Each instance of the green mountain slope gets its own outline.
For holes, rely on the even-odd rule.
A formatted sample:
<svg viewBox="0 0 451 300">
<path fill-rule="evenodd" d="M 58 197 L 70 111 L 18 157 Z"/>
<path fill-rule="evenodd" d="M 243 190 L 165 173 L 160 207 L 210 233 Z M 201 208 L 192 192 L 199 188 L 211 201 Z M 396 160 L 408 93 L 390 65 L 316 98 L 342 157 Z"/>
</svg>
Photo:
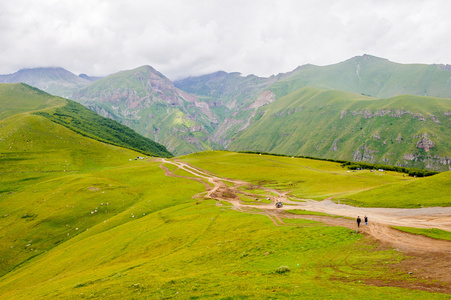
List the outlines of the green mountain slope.
<svg viewBox="0 0 451 300">
<path fill-rule="evenodd" d="M 66 224 L 74 223 L 90 225 L 90 221 L 72 212 L 73 207 L 88 209 L 90 194 L 88 188 L 97 186 L 108 187 L 102 179 L 82 175 L 102 168 L 122 165 L 140 154 L 137 152 L 120 148 L 84 137 L 43 117 L 29 114 L 17 114 L 0 122 L 0 206 L 1 248 L 2 260 L 0 273 L 3 274 L 23 262 L 50 249 L 68 238 Z M 83 193 L 78 197 L 73 197 L 81 187 L 75 184 L 82 181 L 88 193 Z M 39 248 L 33 247 L 33 251 L 26 246 L 31 240 Z"/>
<path fill-rule="evenodd" d="M 385 59 L 367 55 L 355 57 L 340 63 L 326 66 L 305 65 L 298 68 L 290 74 L 273 85 L 270 89 L 273 92 L 279 97 L 286 95 L 299 89 L 308 86 L 326 89 L 335 89 L 377 97 L 383 98 L 406 94 L 447 98 L 451 98 L 451 86 L 450 82 L 451 72 L 451 67 L 447 65 L 401 64 L 395 63 Z"/>
<path fill-rule="evenodd" d="M 224 147 L 227 147 L 233 134 L 246 128 L 249 124 L 249 120 L 254 117 L 256 110 L 263 105 L 270 103 L 275 100 L 275 95 L 267 89 L 270 86 L 285 76 L 287 74 L 281 74 L 267 78 L 258 77 L 254 75 L 243 76 L 239 73 L 228 73 L 221 71 L 197 77 L 192 77 L 174 82 L 174 85 L 182 90 L 198 95 L 214 98 L 219 107 L 227 108 L 227 114 L 223 117 L 223 121 L 219 123 L 217 127 L 210 137 L 210 139 Z"/>
<path fill-rule="evenodd" d="M 210 138 L 222 145 L 227 149 L 235 150 L 233 141 L 236 133 L 245 130 L 258 116 L 257 109 L 304 87 L 312 87 L 339 90 L 376 97 L 391 97 L 406 94 L 451 98 L 451 86 L 449 82 L 451 75 L 451 68 L 447 65 L 400 64 L 369 55 L 362 55 L 334 65 L 324 66 L 305 65 L 291 72 L 267 78 L 262 78 L 252 75 L 244 77 L 237 73 L 218 72 L 197 77 L 192 77 L 177 81 L 174 84 L 181 89 L 192 93 L 216 98 L 230 109 L 229 113 Z M 292 154 L 294 149 L 285 149 L 282 145 L 278 150 L 285 154 Z M 291 131 L 293 128 L 287 127 L 284 131 Z M 249 142 L 254 138 L 247 134 Z M 406 105 L 405 110 L 411 109 Z"/>
<path fill-rule="evenodd" d="M 38 112 L 37 114 L 45 117 L 55 122 L 65 126 L 79 133 L 98 140 L 139 151 L 149 155 L 153 155 L 165 157 L 171 157 L 172 155 L 165 147 L 153 141 L 138 134 L 129 128 L 113 120 L 101 116 L 81 105 L 71 100 L 67 100 L 67 104 L 50 112 Z"/>
<path fill-rule="evenodd" d="M 51 96 L 44 92 L 36 88 L 34 88 L 25 84 L 0 84 L 0 120 L 2 120 L 18 113 L 34 111 L 56 106 L 60 106 L 65 104 L 65 100 L 60 98 Z"/>
<path fill-rule="evenodd" d="M 219 147 L 208 138 L 216 126 L 222 121 L 221 116 L 227 108 L 216 108 L 217 104 L 210 98 L 198 98 L 178 89 L 165 77 L 150 66 L 144 66 L 139 68 L 114 74 L 99 80 L 85 87 L 71 97 L 103 116 L 114 119 L 143 135 L 165 145 L 171 151 L 178 155 Z"/>
<path fill-rule="evenodd" d="M 14 74 L 0 76 L 0 81 L 22 80 L 61 96 L 57 89 L 72 91 L 71 97 L 102 116 L 113 119 L 144 136 L 162 144 L 177 156 L 194 152 L 213 149 L 236 149 L 234 140 L 256 120 L 260 118 L 265 106 L 304 87 L 312 87 L 330 90 L 340 90 L 371 97 L 386 98 L 410 94 L 420 96 L 451 98 L 451 67 L 447 65 L 402 64 L 364 54 L 336 64 L 325 66 L 306 65 L 284 74 L 263 78 L 252 75 L 242 76 L 238 73 L 219 72 L 172 82 L 149 65 L 131 70 L 120 72 L 92 82 L 88 76 L 77 76 L 61 68 L 45 68 L 22 70 Z M 347 150 L 353 154 L 347 159 L 377 161 L 381 159 L 387 164 L 396 164 L 445 170 L 449 164 L 450 155 L 446 147 L 435 147 L 432 153 L 427 145 L 427 156 L 403 146 L 372 158 L 367 151 L 385 152 L 380 149 L 357 149 L 349 146 Z M 418 110 L 413 102 L 403 101 L 404 105 L 398 105 L 395 110 L 406 116 Z M 277 151 L 284 154 L 296 154 L 295 140 L 277 146 Z M 418 126 L 404 133 L 415 137 L 424 133 L 423 122 L 408 124 L 404 122 L 402 126 Z M 430 114 L 438 119 L 442 128 L 446 128 L 446 123 L 440 121 L 448 112 L 432 111 L 422 114 L 427 120 Z M 376 106 L 367 107 L 355 107 L 357 115 L 363 115 L 365 111 L 371 114 L 383 109 Z M 339 135 L 332 136 L 330 132 L 323 134 L 336 143 L 352 136 L 344 137 Z M 276 131 L 285 134 L 293 130 L 290 126 Z M 427 144 L 434 140 L 426 135 L 420 144 Z M 380 126 L 387 120 L 378 114 L 377 121 Z M 315 149 L 323 156 L 330 155 L 315 145 Z M 260 143 L 253 137 L 247 135 L 249 143 Z M 315 155 L 310 148 L 304 155 Z M 397 140 L 397 136 L 388 136 L 391 140 Z M 311 117 L 309 122 L 317 122 Z M 431 154 L 433 159 L 426 158 Z"/>
<path fill-rule="evenodd" d="M 355 161 L 364 161 L 394 165 L 441 170 L 448 170 L 451 160 L 451 131 L 449 118 L 451 114 L 451 100 L 447 99 L 413 96 L 402 96 L 380 99 L 338 91 L 303 88 L 259 109 L 251 125 L 245 130 L 235 135 L 229 149 L 233 151 L 247 150 L 348 160 Z"/>
<path fill-rule="evenodd" d="M 136 150 L 148 155 L 153 155 L 167 157 L 173 156 L 165 147 L 153 141 L 138 134 L 127 127 L 113 120 L 102 117 L 83 106 L 75 102 L 50 95 L 37 89 L 24 84 L 0 84 L 0 102 L 2 105 L 0 108 L 0 120 L 12 115 L 23 112 L 32 112 L 38 115 L 43 116 L 55 122 L 65 126 L 79 133 L 103 142 L 109 143 Z"/>
<path fill-rule="evenodd" d="M 198 95 L 202 95 L 220 99 L 225 102 L 228 107 L 239 107 L 251 99 L 256 97 L 269 86 L 278 80 L 283 77 L 283 75 L 273 76 L 269 78 L 258 77 L 254 75 L 242 76 L 239 72 L 229 73 L 222 71 L 196 77 L 191 77 L 181 80 L 175 81 L 174 85 L 178 88 L 187 92 Z"/>
<path fill-rule="evenodd" d="M 122 200 L 120 195 L 113 192 L 112 181 L 107 184 L 104 179 L 88 174 L 102 169 L 129 165 L 136 162 L 131 160 L 140 155 L 147 146 L 154 146 L 154 142 L 148 140 L 140 145 L 139 152 L 111 145 L 114 143 L 127 142 L 126 140 L 115 141 L 125 135 L 134 140 L 129 144 L 125 143 L 130 149 L 141 137 L 133 132 L 121 131 L 123 126 L 111 120 L 103 118 L 77 103 L 50 95 L 25 84 L 0 84 L 0 112 L 3 116 L 8 112 L 11 116 L 0 121 L 0 229 L 9 228 L 6 234 L 3 229 L 0 239 L 2 260 L 0 266 L 0 274 L 7 272 L 34 256 L 39 255 L 70 237 L 66 237 L 66 224 L 73 222 L 87 226 L 92 221 L 72 212 L 67 203 L 72 203 L 71 208 L 85 209 L 93 195 L 88 191 L 109 187 L 112 196 Z M 40 251 L 31 251 L 20 244 L 26 240 L 33 240 L 39 247 Z M 36 110 L 44 111 L 47 115 L 70 123 L 63 126 L 41 115 Z M 99 131 L 104 138 L 101 142 L 97 136 L 93 139 L 87 136 L 95 136 Z M 67 113 L 69 108 L 79 108 L 71 115 Z M 78 196 L 74 196 L 78 189 L 84 190 Z M 102 135 L 105 128 L 109 130 L 108 135 Z M 66 210 L 60 211 L 63 206 Z"/>
</svg>

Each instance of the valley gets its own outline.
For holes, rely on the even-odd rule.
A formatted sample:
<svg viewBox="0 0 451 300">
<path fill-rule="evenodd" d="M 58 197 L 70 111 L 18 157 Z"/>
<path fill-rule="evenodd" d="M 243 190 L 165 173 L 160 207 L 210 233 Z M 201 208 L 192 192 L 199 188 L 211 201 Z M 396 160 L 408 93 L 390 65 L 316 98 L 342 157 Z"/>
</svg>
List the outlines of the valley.
<svg viewBox="0 0 451 300">
<path fill-rule="evenodd" d="M 446 273 L 436 271 L 449 269 L 448 255 L 450 242 L 405 233 L 391 228 L 395 225 L 449 229 L 449 207 L 436 209 L 439 213 L 433 215 L 430 208 L 404 210 L 403 218 L 399 218 L 399 209 L 337 206 L 329 201 L 309 200 L 310 196 L 322 198 L 326 193 L 331 197 L 362 192 L 380 186 L 413 184 L 436 177 L 420 178 L 407 178 L 396 172 L 379 175 L 366 171 L 349 173 L 336 163 L 290 158 L 216 151 L 210 151 L 173 159 L 153 158 L 129 161 L 134 154 L 128 151 L 93 170 L 74 170 L 70 173 L 53 173 L 51 178 L 36 178 L 43 171 L 36 170 L 32 173 L 15 173 L 22 186 L 1 195 L 2 263 L 4 272 L 7 254 L 13 254 L 8 263 L 15 267 L 1 277 L 0 295 L 11 299 L 38 298 L 128 298 L 162 298 L 175 295 L 182 298 L 197 297 L 204 298 L 245 297 L 258 298 L 268 294 L 272 297 L 337 297 L 372 293 L 374 298 L 385 298 L 389 295 L 408 298 L 446 299 L 451 281 Z M 369 227 L 356 228 L 355 213 L 370 215 Z M 413 185 L 419 199 L 426 201 L 428 191 L 420 191 Z M 292 270 L 282 275 L 274 271 L 282 265 Z M 285 205 L 280 210 L 274 207 L 274 201 L 282 201 Z M 2 173 L 2 181 L 10 177 L 13 172 Z M 19 180 L 31 176 L 37 179 L 28 181 Z M 13 186 L 11 182 L 3 181 L 3 186 Z M 239 291 L 232 285 L 242 286 Z"/>
<path fill-rule="evenodd" d="M 338 216 L 347 217 L 348 222 L 336 222 L 349 228 L 356 229 L 356 225 L 352 220 L 359 215 L 368 215 L 372 218 L 370 229 L 365 231 L 366 226 L 358 227 L 357 230 L 362 230 L 378 240 L 386 243 L 390 241 L 398 245 L 403 245 L 403 240 L 391 239 L 381 227 L 389 228 L 395 226 L 400 226 L 422 228 L 436 228 L 451 232 L 451 207 L 434 207 L 410 209 L 382 208 L 366 208 L 334 203 L 331 198 L 320 201 L 316 201 L 308 199 L 288 199 L 288 191 L 282 192 L 274 189 L 255 186 L 248 182 L 224 178 L 213 175 L 180 161 L 168 161 L 162 158 L 160 167 L 165 169 L 166 176 L 174 176 L 178 169 L 189 172 L 197 178 L 203 178 L 213 185 L 204 197 L 227 202 L 231 203 L 236 211 L 250 211 L 254 208 L 264 211 L 267 216 L 276 216 L 279 220 L 281 216 L 290 217 L 285 211 L 293 212 L 296 216 L 296 210 L 308 211 L 304 214 L 309 216 L 309 212 L 316 212 Z M 418 250 L 424 250 L 426 246 L 429 251 L 442 252 L 445 256 L 451 245 L 445 241 L 431 241 L 426 245 L 411 242 L 407 242 L 402 249 L 414 252 Z M 240 199 L 240 194 L 254 199 L 254 203 L 266 198 L 268 203 L 249 204 Z M 258 194 L 249 193 L 240 188 L 252 185 L 253 189 L 258 191 Z M 170 171 L 163 165 L 168 163 L 177 166 L 176 170 Z M 285 206 L 278 208 L 274 207 L 277 202 L 281 202 Z M 225 183 L 234 184 L 230 187 Z M 189 175 L 184 177 L 190 179 Z M 378 228 L 373 231 L 373 227 Z"/>
<path fill-rule="evenodd" d="M 85 85 L 83 104 L 49 94 L 23 83 L 0 85 L 0 298 L 11 299 L 194 299 L 353 298 L 370 296 L 374 299 L 448 299 L 451 292 L 451 279 L 447 271 L 451 266 L 448 257 L 451 250 L 451 202 L 449 197 L 450 171 L 419 178 L 405 170 L 361 169 L 343 162 L 350 154 L 354 163 L 380 161 L 396 165 L 446 170 L 449 99 L 418 96 L 398 96 L 382 99 L 336 90 L 305 87 L 277 98 L 269 86 L 289 77 L 279 75 L 265 81 L 251 76 L 245 80 L 258 84 L 258 88 L 231 94 L 228 88 L 217 91 L 228 95 L 229 102 L 215 94 L 194 96 L 178 89 L 152 68 L 146 67 L 93 81 L 102 85 Z M 171 145 L 181 151 L 174 157 L 171 149 L 128 128 L 124 124 L 138 124 L 136 116 L 146 119 L 144 123 L 171 140 Z M 105 118 L 94 112 L 103 112 L 89 96 L 102 97 L 110 118 Z M 369 217 L 369 224 L 356 227 L 356 215 Z M 304 153 L 337 159 L 333 161 L 297 156 Z M 225 142 L 229 126 L 235 127 L 232 140 Z M 220 73 L 213 77 L 221 82 L 229 74 Z M 230 86 L 244 79 L 234 74 Z M 116 86 L 115 92 L 109 93 L 104 84 Z M 118 117 L 117 112 L 127 113 L 127 121 Z M 165 123 L 172 124 L 169 131 L 158 126 Z M 148 108 L 143 116 L 134 107 Z M 408 164 L 395 158 L 404 155 Z M 258 102 L 245 102 L 256 95 Z M 195 144 L 208 151 L 190 147 Z M 275 155 L 280 151 L 290 155 Z M 122 97 L 114 98 L 119 90 Z M 235 151 L 214 150 L 225 148 Z"/>
<path fill-rule="evenodd" d="M 265 77 L 220 71 L 210 74 L 171 81 L 151 66 L 144 66 L 101 77 L 78 76 L 60 68 L 23 69 L 13 74 L 0 76 L 0 82 L 25 82 L 48 92 L 74 100 L 103 116 L 115 120 L 142 135 L 163 145 L 176 156 L 208 150 L 252 151 L 297 156 L 308 156 L 443 171 L 449 170 L 451 162 L 450 120 L 451 110 L 450 69 L 448 65 L 401 64 L 366 54 L 327 66 L 303 65 L 290 72 Z"/>
<path fill-rule="evenodd" d="M 203 197 L 218 200 L 217 205 L 222 207 L 221 202 L 232 204 L 232 209 L 241 212 L 268 216 L 276 226 L 293 226 L 292 219 L 305 219 L 324 223 L 333 226 L 342 226 L 365 234 L 383 245 L 414 256 L 403 267 L 415 267 L 416 272 L 421 268 L 422 275 L 428 278 L 445 282 L 451 282 L 451 276 L 447 272 L 442 273 L 436 270 L 445 270 L 451 268 L 451 262 L 447 259 L 451 245 L 451 207 L 446 207 L 407 209 L 385 208 L 366 208 L 337 204 L 328 199 L 317 201 L 306 199 L 289 200 L 286 192 L 254 185 L 247 182 L 220 177 L 180 161 L 169 161 L 162 159 L 163 164 L 159 166 L 164 169 L 166 176 L 182 177 L 194 180 L 198 178 L 206 179 L 213 185 Z M 437 228 L 447 232 L 448 240 L 432 239 L 421 235 L 407 234 L 397 229 L 397 226 L 421 228 Z M 356 215 L 371 216 L 369 226 L 365 225 L 357 227 L 355 220 Z M 248 193 L 239 188 L 250 185 L 257 194 Z M 176 175 L 182 169 L 196 177 Z M 170 164 L 177 166 L 175 170 L 171 171 L 163 165 Z M 246 196 L 254 199 L 251 203 L 243 201 Z M 276 209 L 276 202 L 283 203 L 282 207 Z M 441 291 L 449 292 L 449 285 Z M 260 203 L 266 198 L 270 203 Z M 201 198 L 200 194 L 195 198 Z"/>
<path fill-rule="evenodd" d="M 0 1 L 0 294 L 0 300 L 322 300 L 368 299 L 373 300 L 451 300 L 451 43 L 451 0 L 409 1 L 272 1 L 123 1 L 20 1 Z"/>
</svg>

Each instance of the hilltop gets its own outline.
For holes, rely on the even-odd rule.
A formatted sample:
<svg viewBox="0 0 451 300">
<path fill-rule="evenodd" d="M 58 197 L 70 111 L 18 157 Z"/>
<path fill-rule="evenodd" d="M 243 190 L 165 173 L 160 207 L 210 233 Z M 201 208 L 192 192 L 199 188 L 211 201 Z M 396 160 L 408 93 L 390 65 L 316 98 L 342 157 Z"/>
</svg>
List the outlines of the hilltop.
<svg viewBox="0 0 451 300">
<path fill-rule="evenodd" d="M 271 89 L 278 97 L 288 94 L 303 87 L 309 86 L 324 89 L 336 89 L 381 98 L 391 97 L 405 94 L 423 96 L 446 98 L 451 98 L 451 87 L 448 81 L 451 74 L 451 69 L 449 65 L 403 64 L 392 62 L 386 59 L 368 55 L 354 57 L 348 60 L 336 64 L 325 66 L 306 65 L 298 67 L 288 76 L 284 78 L 272 86 Z"/>
<path fill-rule="evenodd" d="M 83 106 L 73 101 L 53 96 L 25 84 L 0 84 L 0 102 L 2 105 L 0 109 L 0 120 L 17 114 L 26 112 L 45 117 L 50 120 L 66 127 L 78 133 L 95 139 L 104 142 L 136 150 L 148 155 L 152 155 L 168 157 L 173 155 L 165 149 L 165 147 L 147 138 L 141 136 L 129 128 L 113 120 L 102 117 Z"/>
<path fill-rule="evenodd" d="M 75 90 L 89 84 L 91 81 L 86 78 L 79 77 L 63 68 L 58 67 L 54 68 L 49 67 L 47 68 L 38 68 L 22 69 L 12 74 L 4 75 L 0 75 L 0 83 L 25 83 L 54 95 L 60 96 L 65 98 L 69 98 Z"/>
</svg>

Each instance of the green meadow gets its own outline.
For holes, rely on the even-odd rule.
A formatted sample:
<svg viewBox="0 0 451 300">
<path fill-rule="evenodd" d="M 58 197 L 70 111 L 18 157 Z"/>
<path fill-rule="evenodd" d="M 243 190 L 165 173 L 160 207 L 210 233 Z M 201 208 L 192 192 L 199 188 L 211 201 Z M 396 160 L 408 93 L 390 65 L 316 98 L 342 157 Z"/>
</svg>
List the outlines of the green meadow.
<svg viewBox="0 0 451 300">
<path fill-rule="evenodd" d="M 1 251 L 3 264 L 7 258 L 11 266 L 0 282 L 0 296 L 9 299 L 91 298 L 158 299 L 177 297 L 184 299 L 215 298 L 219 299 L 323 298 L 363 297 L 369 293 L 375 298 L 397 297 L 411 299 L 427 297 L 445 299 L 445 295 L 388 287 L 377 287 L 364 284 L 372 280 L 384 280 L 392 282 L 411 280 L 408 275 L 391 268 L 403 259 L 403 255 L 395 251 L 383 251 L 354 231 L 338 227 L 324 226 L 320 223 L 296 221 L 285 220 L 289 226 L 277 227 L 265 216 L 238 212 L 216 205 L 214 200 L 204 200 L 197 204 L 192 195 L 203 190 L 203 186 L 183 178 L 164 177 L 158 163 L 143 161 L 83 174 L 75 174 L 31 184 L 23 191 L 3 196 L 2 205 L 10 215 L 2 219 L 2 245 L 8 246 Z M 275 271 L 282 266 L 288 266 L 291 271 L 281 274 Z M 20 255 L 30 257 L 19 260 Z M 37 206 L 36 201 L 46 202 Z"/>
<path fill-rule="evenodd" d="M 290 191 L 289 195 L 300 199 L 304 198 L 318 200 L 322 200 L 327 198 L 353 194 L 373 189 L 381 186 L 403 184 L 416 181 L 420 179 L 405 176 L 401 173 L 393 172 L 373 172 L 369 170 L 351 171 L 343 167 L 338 163 L 324 161 L 268 155 L 248 154 L 220 151 L 209 151 L 181 157 L 182 160 L 222 176 L 244 180 L 254 184 L 286 191 Z M 385 205 L 390 207 L 390 202 L 386 201 Z"/>
<path fill-rule="evenodd" d="M 285 226 L 276 226 L 271 219 L 257 212 L 237 212 L 224 202 L 192 197 L 206 191 L 204 184 L 186 178 L 166 176 L 155 159 L 133 160 L 140 153 L 83 136 L 42 116 L 21 112 L 0 120 L 0 299 L 290 299 L 347 299 L 351 298 L 448 299 L 450 295 L 396 287 L 419 281 L 396 266 L 407 257 L 395 250 L 384 249 L 355 231 L 311 221 L 283 219 Z M 224 177 L 246 180 L 254 184 L 291 191 L 291 197 L 319 199 L 353 194 L 390 185 L 421 182 L 426 179 L 404 177 L 397 173 L 377 175 L 368 171 L 349 172 L 336 163 L 260 155 L 210 151 L 177 158 Z M 189 175 L 169 164 L 164 164 L 178 175 Z"/>
<path fill-rule="evenodd" d="M 436 206 L 446 207 L 451 206 L 450 190 L 451 182 L 451 170 L 429 177 L 418 180 L 417 179 L 395 184 L 389 184 L 341 198 L 337 198 L 338 201 L 355 206 L 374 207 L 386 207 L 409 208 L 414 208 Z"/>
<path fill-rule="evenodd" d="M 208 199 L 193 199 L 192 196 L 206 190 L 202 184 L 183 178 L 166 177 L 157 162 L 149 160 L 128 160 L 135 152 L 88 139 L 40 116 L 18 115 L 13 118 L 15 124 L 24 124 L 13 132 L 8 119 L 2 121 L 1 138 L 8 136 L 8 145 L 14 140 L 15 149 L 3 148 L 1 154 L 22 159 L 21 164 L 11 163 L 2 164 L 2 186 L 9 190 L 0 195 L 1 269 L 0 297 L 7 299 L 93 298 L 162 299 L 173 297 L 184 299 L 204 299 L 336 298 L 363 297 L 369 293 L 375 298 L 399 297 L 409 299 L 446 298 L 446 295 L 393 287 L 378 287 L 366 284 L 375 281 L 404 282 L 414 279 L 393 267 L 405 258 L 401 253 L 390 250 L 382 250 L 361 235 L 345 228 L 325 226 L 321 223 L 285 220 L 287 226 L 276 226 L 264 215 L 237 212 Z M 318 161 L 312 162 L 271 157 L 223 152 L 205 152 L 182 159 L 207 169 L 213 165 L 223 167 L 215 170 L 219 175 L 234 177 L 237 165 L 229 165 L 231 161 L 242 166 L 242 179 L 251 179 L 253 172 L 269 167 L 273 180 L 265 183 L 276 187 L 275 177 L 291 168 L 330 176 L 357 176 L 336 165 Z M 368 187 L 372 174 L 362 173 L 362 178 L 356 177 L 356 188 Z M 297 181 L 295 176 L 286 174 L 278 187 L 286 187 Z M 385 181 L 396 182 L 405 178 L 393 175 L 384 177 Z M 384 184 L 378 175 L 373 186 Z M 282 266 L 287 266 L 289 271 L 278 273 Z M 45 156 L 47 164 L 39 163 Z M 274 173 L 278 166 L 283 169 Z"/>
<path fill-rule="evenodd" d="M 436 239 L 441 239 L 451 241 L 451 232 L 435 228 L 431 228 L 427 229 L 423 228 L 417 228 L 409 227 L 395 226 L 394 228 L 399 230 L 402 231 L 414 234 L 427 236 L 428 237 Z"/>
</svg>

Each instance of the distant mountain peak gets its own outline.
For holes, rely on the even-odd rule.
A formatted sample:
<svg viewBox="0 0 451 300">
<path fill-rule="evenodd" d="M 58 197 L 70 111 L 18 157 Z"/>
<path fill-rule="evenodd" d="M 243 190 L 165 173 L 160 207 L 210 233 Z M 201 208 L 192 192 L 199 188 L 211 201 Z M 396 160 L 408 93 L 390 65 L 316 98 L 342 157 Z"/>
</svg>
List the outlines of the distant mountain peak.
<svg viewBox="0 0 451 300">
<path fill-rule="evenodd" d="M 92 82 L 96 81 L 103 78 L 104 77 L 93 76 L 89 76 L 86 74 L 83 73 L 78 75 L 79 77 L 89 81 Z"/>
<path fill-rule="evenodd" d="M 384 61 L 388 62 L 390 60 L 383 58 L 367 54 L 364 54 L 360 56 L 356 56 L 346 61 L 359 61 L 357 62 L 366 61 Z"/>
</svg>

